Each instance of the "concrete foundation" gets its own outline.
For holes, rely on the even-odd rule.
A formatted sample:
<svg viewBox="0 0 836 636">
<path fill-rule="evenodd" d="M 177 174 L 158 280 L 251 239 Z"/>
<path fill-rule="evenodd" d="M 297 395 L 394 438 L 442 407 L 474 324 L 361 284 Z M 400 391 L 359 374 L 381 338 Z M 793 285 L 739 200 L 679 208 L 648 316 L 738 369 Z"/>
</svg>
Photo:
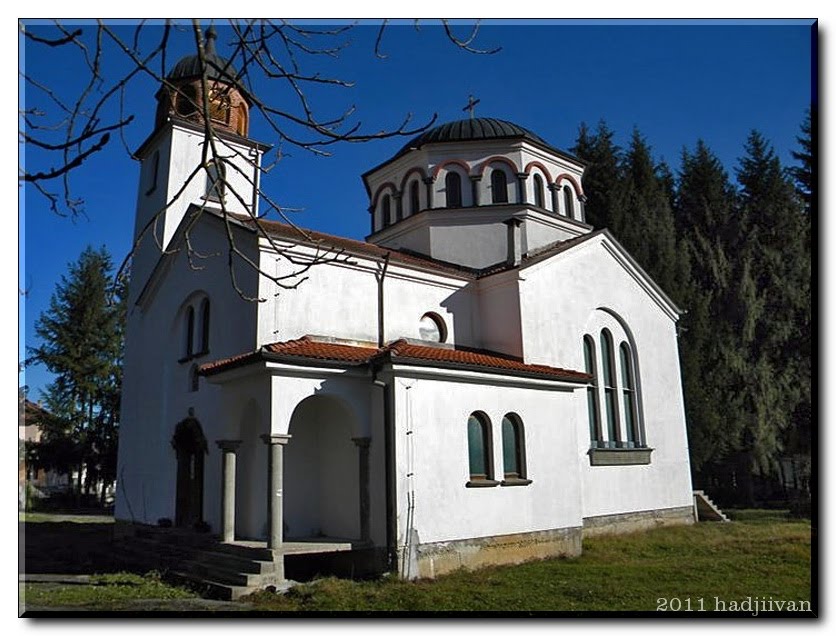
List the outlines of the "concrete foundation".
<svg viewBox="0 0 836 636">
<path fill-rule="evenodd" d="M 422 578 L 430 578 L 462 568 L 473 569 L 491 565 L 503 565 L 521 563 L 526 561 L 563 556 L 575 557 L 581 554 L 582 527 L 573 527 L 536 532 L 487 537 L 419 545 L 417 550 L 418 576 Z"/>
<path fill-rule="evenodd" d="M 685 506 L 672 508 L 632 512 L 583 518 L 583 538 L 611 534 L 618 534 L 650 529 L 658 527 L 677 525 L 686 525 L 695 523 L 693 506 Z"/>
</svg>

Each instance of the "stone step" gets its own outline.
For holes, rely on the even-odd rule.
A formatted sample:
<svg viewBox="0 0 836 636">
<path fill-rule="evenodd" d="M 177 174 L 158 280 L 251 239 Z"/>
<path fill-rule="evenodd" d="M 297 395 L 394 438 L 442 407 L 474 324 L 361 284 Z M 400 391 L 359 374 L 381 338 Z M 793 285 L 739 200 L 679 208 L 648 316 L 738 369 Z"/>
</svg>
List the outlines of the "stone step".
<svg viewBox="0 0 836 636">
<path fill-rule="evenodd" d="M 699 490 L 694 490 L 694 496 L 698 518 L 698 520 L 707 521 L 729 522 L 729 519 L 703 491 Z"/>
<path fill-rule="evenodd" d="M 252 587 L 265 587 L 276 583 L 276 575 L 273 573 L 259 574 L 242 572 L 216 565 L 197 561 L 183 561 L 179 569 L 196 575 L 204 579 L 232 585 Z"/>
<path fill-rule="evenodd" d="M 274 556 L 273 551 L 265 547 L 253 546 L 240 543 L 220 543 L 212 547 L 212 551 L 218 551 L 249 559 L 260 561 L 272 561 Z"/>
<path fill-rule="evenodd" d="M 199 562 L 215 565 L 228 569 L 244 573 L 263 574 L 270 574 L 275 572 L 275 563 L 271 560 L 258 560 L 235 554 L 214 549 L 212 550 L 202 550 L 198 551 L 193 555 L 192 559 Z"/>
<path fill-rule="evenodd" d="M 178 582 L 186 584 L 198 591 L 202 597 L 220 600 L 237 600 L 246 595 L 257 591 L 262 588 L 228 584 L 216 581 L 206 579 L 202 577 L 188 572 L 180 571 L 171 572 L 171 578 Z"/>
</svg>

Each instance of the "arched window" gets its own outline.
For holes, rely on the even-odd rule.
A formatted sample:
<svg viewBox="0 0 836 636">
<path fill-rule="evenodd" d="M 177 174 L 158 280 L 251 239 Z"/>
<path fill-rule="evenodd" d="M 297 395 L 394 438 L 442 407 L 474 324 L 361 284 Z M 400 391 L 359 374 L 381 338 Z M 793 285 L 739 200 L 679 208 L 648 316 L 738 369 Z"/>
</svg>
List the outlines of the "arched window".
<svg viewBox="0 0 836 636">
<path fill-rule="evenodd" d="M 413 215 L 419 212 L 420 205 L 419 192 L 419 185 L 418 181 L 414 181 L 410 184 L 409 193 L 409 198 L 410 204 L 409 211 L 410 215 Z"/>
<path fill-rule="evenodd" d="M 457 208 L 462 206 L 462 193 L 461 178 L 458 173 L 451 171 L 447 173 L 445 180 L 445 187 L 447 207 L 450 208 Z"/>
<path fill-rule="evenodd" d="M 536 207 L 543 208 L 545 207 L 544 185 L 542 177 L 538 174 L 535 174 L 533 179 L 534 195 L 534 202 Z"/>
<path fill-rule="evenodd" d="M 188 84 L 178 89 L 176 100 L 176 110 L 178 114 L 184 117 L 187 117 L 197 112 L 197 92 L 195 86 L 192 84 Z"/>
<path fill-rule="evenodd" d="M 468 446 L 470 482 L 484 482 L 492 480 L 493 473 L 491 460 L 492 456 L 490 424 L 486 416 L 480 413 L 472 413 L 468 420 Z"/>
<path fill-rule="evenodd" d="M 185 332 L 184 334 L 185 340 L 184 344 L 185 358 L 191 358 L 194 352 L 193 346 L 194 340 L 194 310 L 190 305 L 186 311 L 185 326 Z"/>
<path fill-rule="evenodd" d="M 619 348 L 620 355 L 621 373 L 624 414 L 628 444 L 638 446 L 643 446 L 638 419 L 637 406 L 635 390 L 635 379 L 633 371 L 632 354 L 629 346 L 626 342 L 622 342 Z"/>
<path fill-rule="evenodd" d="M 206 172 L 207 176 L 206 185 L 206 198 L 215 201 L 223 201 L 225 193 L 225 168 L 223 163 L 212 161 L 207 165 Z"/>
<path fill-rule="evenodd" d="M 491 178 L 492 200 L 493 203 L 508 203 L 507 178 L 504 171 L 500 169 L 493 169 L 491 172 Z"/>
<path fill-rule="evenodd" d="M 443 319 L 434 312 L 428 312 L 423 315 L 419 323 L 419 332 L 421 340 L 432 342 L 442 343 L 446 342 L 447 334 L 446 326 Z"/>
<path fill-rule="evenodd" d="M 604 394 L 607 417 L 608 435 L 608 446 L 620 446 L 621 441 L 616 400 L 616 381 L 615 362 L 612 337 L 608 329 L 602 329 L 601 340 Z"/>
<path fill-rule="evenodd" d="M 389 194 L 383 196 L 381 207 L 382 213 L 382 227 L 384 228 L 391 224 L 391 198 Z"/>
<path fill-rule="evenodd" d="M 210 303 L 208 297 L 202 301 L 201 308 L 201 344 L 199 353 L 204 354 L 209 352 Z"/>
<path fill-rule="evenodd" d="M 568 218 L 574 218 L 574 198 L 571 186 L 566 185 L 563 189 L 565 209 L 565 213 Z"/>
<path fill-rule="evenodd" d="M 600 417 L 600 406 L 598 392 L 598 387 L 599 381 L 595 353 L 594 339 L 590 336 L 585 334 L 583 341 L 583 348 L 585 368 L 585 372 L 592 376 L 592 380 L 587 389 L 587 400 L 591 446 L 596 447 L 600 446 L 602 441 L 602 435 Z"/>
<path fill-rule="evenodd" d="M 526 480 L 525 451 L 524 431 L 521 420 L 514 414 L 507 414 L 503 417 L 502 426 L 503 460 L 505 480 Z"/>
</svg>

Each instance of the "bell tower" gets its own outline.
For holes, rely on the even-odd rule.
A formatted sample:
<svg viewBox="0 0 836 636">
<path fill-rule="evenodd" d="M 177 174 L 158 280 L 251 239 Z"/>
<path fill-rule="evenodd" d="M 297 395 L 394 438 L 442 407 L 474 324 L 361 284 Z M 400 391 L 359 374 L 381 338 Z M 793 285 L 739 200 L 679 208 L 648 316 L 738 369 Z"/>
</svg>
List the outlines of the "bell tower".
<svg viewBox="0 0 836 636">
<path fill-rule="evenodd" d="M 205 69 L 198 54 L 183 57 L 173 66 L 156 95 L 157 104 L 153 131 L 136 153 L 141 163 L 134 234 L 135 250 L 132 261 L 132 289 L 141 289 L 164 250 L 168 248 L 189 209 L 195 207 L 214 213 L 257 214 L 259 173 L 262 154 L 270 148 L 249 138 L 249 110 L 253 102 L 242 84 L 240 75 L 231 62 L 217 53 L 218 32 L 211 25 L 205 34 L 204 57 Z M 209 98 L 204 100 L 204 86 Z M 210 132 L 214 143 L 208 143 Z"/>
</svg>

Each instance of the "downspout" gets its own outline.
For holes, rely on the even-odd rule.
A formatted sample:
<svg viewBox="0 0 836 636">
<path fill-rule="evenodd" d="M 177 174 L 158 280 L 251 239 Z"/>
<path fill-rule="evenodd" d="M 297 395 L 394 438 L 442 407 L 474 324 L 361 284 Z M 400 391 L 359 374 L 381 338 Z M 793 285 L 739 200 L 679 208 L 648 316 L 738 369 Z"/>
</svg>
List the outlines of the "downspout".
<svg viewBox="0 0 836 636">
<path fill-rule="evenodd" d="M 377 275 L 378 287 L 378 347 L 383 347 L 385 343 L 384 298 L 384 282 L 388 267 L 390 257 L 390 253 L 387 253 L 384 260 L 383 267 Z"/>
<path fill-rule="evenodd" d="M 373 385 L 382 388 L 385 468 L 385 499 L 387 567 L 389 571 L 395 571 L 397 567 L 397 551 L 396 538 L 397 534 L 396 521 L 396 502 L 395 465 L 393 400 L 392 384 L 378 379 L 379 365 L 373 371 Z"/>
</svg>

